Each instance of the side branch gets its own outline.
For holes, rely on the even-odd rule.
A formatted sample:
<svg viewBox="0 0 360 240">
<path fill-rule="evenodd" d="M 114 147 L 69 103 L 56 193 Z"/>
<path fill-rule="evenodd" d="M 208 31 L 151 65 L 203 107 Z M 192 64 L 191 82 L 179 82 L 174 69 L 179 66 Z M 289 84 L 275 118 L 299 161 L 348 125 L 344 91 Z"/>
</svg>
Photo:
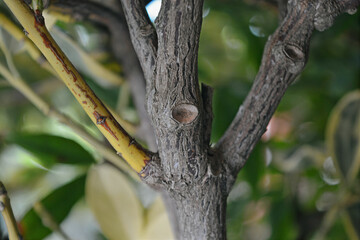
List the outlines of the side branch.
<svg viewBox="0 0 360 240">
<path fill-rule="evenodd" d="M 256 143 L 266 130 L 266 126 L 277 107 L 286 90 L 303 69 L 307 60 L 310 40 L 313 30 L 318 27 L 317 23 L 321 23 L 321 26 L 331 26 L 333 18 L 327 16 L 337 16 L 340 12 L 344 12 L 359 6 L 359 0 L 356 5 L 353 0 L 343 1 L 332 1 L 290 0 L 288 4 L 288 12 L 285 19 L 272 36 L 270 36 L 265 48 L 262 61 L 258 74 L 250 91 L 232 123 L 218 143 L 216 147 L 216 153 L 219 159 L 223 160 L 228 173 L 232 176 L 231 182 L 235 179 L 239 171 L 244 165 Z"/>
<path fill-rule="evenodd" d="M 122 65 L 125 77 L 129 84 L 131 89 L 133 100 L 141 120 L 139 129 L 136 135 L 140 137 L 146 141 L 148 148 L 152 151 L 156 151 L 157 148 L 153 130 L 147 113 L 145 107 L 145 89 L 146 85 L 144 75 L 130 38 L 130 36 L 125 17 L 98 3 L 86 1 L 59 0 L 55 0 L 51 2 L 49 10 L 71 15 L 77 19 L 84 20 L 88 20 L 92 22 L 106 27 L 110 34 L 113 53 L 117 61 Z"/>
<path fill-rule="evenodd" d="M 135 50 L 137 54 L 145 76 L 145 78 L 148 82 L 153 78 L 156 67 L 157 51 L 157 36 L 156 31 L 151 22 L 146 12 L 145 7 L 143 1 L 139 0 L 121 0 L 122 5 L 125 16 L 128 24 L 132 42 Z"/>
<path fill-rule="evenodd" d="M 138 181 L 138 177 L 130 168 L 119 156 L 114 153 L 111 148 L 95 138 L 90 134 L 89 134 L 83 126 L 78 124 L 73 121 L 66 115 L 61 113 L 53 108 L 33 91 L 23 80 L 20 76 L 15 76 L 10 73 L 1 63 L 0 66 L 0 74 L 16 89 L 20 92 L 34 105 L 46 116 L 54 119 L 66 125 L 70 128 L 77 134 L 90 144 L 94 149 L 110 162 L 115 165 L 128 174 L 134 179 Z M 8 54 L 5 51 L 6 58 Z"/>
<path fill-rule="evenodd" d="M 0 211 L 3 216 L 6 225 L 8 230 L 9 238 L 11 240 L 20 240 L 21 238 L 19 231 L 17 227 L 17 223 L 14 216 L 11 206 L 9 196 L 8 198 L 7 192 L 2 182 L 0 182 Z"/>
<path fill-rule="evenodd" d="M 97 96 L 93 92 L 86 83 L 50 35 L 45 26 L 44 19 L 39 11 L 33 12 L 25 2 L 21 0 L 4 0 L 4 1 L 25 29 L 28 36 L 40 50 L 81 105 L 93 122 L 107 139 L 113 147 L 129 164 L 136 172 L 140 172 L 151 158 L 151 154 L 144 149 L 133 139 L 132 139 L 119 124 Z"/>
</svg>

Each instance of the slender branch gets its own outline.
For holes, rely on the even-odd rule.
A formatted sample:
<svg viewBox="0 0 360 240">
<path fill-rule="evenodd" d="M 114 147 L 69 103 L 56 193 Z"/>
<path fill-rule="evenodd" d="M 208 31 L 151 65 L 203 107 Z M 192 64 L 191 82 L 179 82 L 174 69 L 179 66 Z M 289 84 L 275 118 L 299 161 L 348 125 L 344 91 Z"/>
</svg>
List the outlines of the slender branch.
<svg viewBox="0 0 360 240">
<path fill-rule="evenodd" d="M 103 103 L 96 96 L 61 50 L 48 32 L 45 26 L 43 17 L 39 11 L 33 12 L 26 3 L 21 0 L 4 0 L 4 1 L 26 30 L 29 38 L 33 41 L 50 63 L 72 93 L 93 122 L 107 139 L 113 147 L 128 163 L 136 172 L 140 172 L 151 158 L 151 154 L 126 133 L 126 132 L 113 117 L 109 111 L 105 108 Z"/>
<path fill-rule="evenodd" d="M 359 175 L 360 167 L 360 143 L 358 143 L 353 161 L 353 162 L 349 171 L 346 177 L 350 185 L 355 185 L 356 183 L 357 176 Z"/>
<path fill-rule="evenodd" d="M 349 238 L 349 239 L 354 240 L 359 240 L 360 238 L 360 237 L 357 232 L 357 226 L 353 226 L 357 223 L 353 224 L 353 223 L 350 217 L 348 212 L 344 211 L 341 214 L 341 218 L 346 232 Z"/>
<path fill-rule="evenodd" d="M 152 24 L 146 12 L 145 7 L 143 1 L 139 0 L 121 0 L 122 5 L 129 28 L 130 33 L 132 42 L 135 50 L 137 54 L 144 73 L 146 79 L 148 83 L 153 78 L 155 71 L 156 67 L 157 55 L 157 35 L 155 29 Z"/>
<path fill-rule="evenodd" d="M 153 128 L 152 128 L 145 106 L 145 81 L 143 72 L 131 42 L 130 35 L 125 18 L 121 15 L 97 3 L 85 1 L 57 0 L 53 1 L 49 9 L 52 12 L 60 12 L 64 14 L 70 14 L 78 19 L 84 20 L 88 20 L 106 27 L 110 33 L 113 53 L 119 63 L 122 65 L 125 77 L 128 81 L 131 89 L 133 100 L 140 118 L 140 127 L 136 135 L 145 140 L 148 146 L 151 151 L 156 151 L 157 149 Z"/>
<path fill-rule="evenodd" d="M 3 51 L 8 65 L 11 72 L 11 74 L 6 71 L 4 66 L 2 66 L 2 72 L 5 72 L 6 76 L 12 75 L 13 79 L 9 78 L 8 77 L 8 81 L 12 82 L 13 86 L 19 90 L 19 92 L 22 88 L 25 94 L 39 109 L 41 104 L 47 105 L 50 110 L 49 105 L 44 101 L 40 98 L 36 96 L 36 95 L 30 87 L 26 85 L 25 81 L 22 80 L 14 64 L 10 53 L 4 45 L 4 43 L 0 41 L 0 47 Z M 119 124 L 124 127 L 127 133 L 134 134 L 135 132 L 135 127 L 130 123 L 121 118 L 117 113 L 113 111 L 110 107 L 106 106 Z M 101 67 L 94 66 L 98 64 L 94 62 L 90 61 L 87 61 L 89 67 L 101 74 L 104 77 L 108 77 L 110 72 Z M 14 30 L 11 32 L 16 34 L 19 29 L 15 29 L 16 26 L 10 22 L 7 19 L 6 23 L 10 25 L 14 25 L 12 28 Z M 121 78 L 117 78 L 110 81 L 114 84 L 119 84 L 122 80 Z M 32 48 L 37 49 L 31 42 Z M 48 62 L 45 60 L 48 66 L 52 69 Z M 47 111 L 41 111 L 46 115 L 47 115 Z M 58 75 L 52 71 L 52 72 L 56 77 Z M 86 58 L 87 56 L 83 56 Z M 1 21 L 1 14 L 0 19 Z"/>
<path fill-rule="evenodd" d="M 49 72 L 55 75 L 56 75 L 55 71 L 54 70 L 46 60 L 39 50 L 34 45 L 26 36 L 23 31 L 18 28 L 12 21 L 8 19 L 8 17 L 3 14 L 0 13 L 0 26 L 11 35 L 19 42 L 24 42 L 24 47 L 32 59 L 33 59 L 40 64 L 39 65 L 45 69 Z"/>
<path fill-rule="evenodd" d="M 301 72 L 307 62 L 310 38 L 315 27 L 316 29 L 322 30 L 331 25 L 334 16 L 337 16 L 341 12 L 347 11 L 359 5 L 359 1 L 348 0 L 346 1 L 324 1 L 320 0 L 316 2 L 308 0 L 291 0 L 288 4 L 288 14 L 282 23 L 275 32 L 269 39 L 265 47 L 261 66 L 253 85 L 249 93 L 232 123 L 218 143 L 216 147 L 219 158 L 225 161 L 225 166 L 234 180 L 238 172 L 244 165 L 256 143 L 266 130 L 266 126 L 277 107 L 286 90 Z"/>
<path fill-rule="evenodd" d="M 66 125 L 72 129 L 75 133 L 81 137 L 86 141 L 100 154 L 106 159 L 115 165 L 135 179 L 138 179 L 138 177 L 134 172 L 130 170 L 129 166 L 116 154 L 113 151 L 91 135 L 80 125 L 74 122 L 66 115 L 59 112 L 55 109 L 50 107 L 50 105 L 46 102 L 27 85 L 20 77 L 16 77 L 11 74 L 1 63 L 0 65 L 0 74 L 4 76 L 9 83 L 16 89 L 20 92 L 33 104 L 46 116 L 53 118 L 58 121 Z M 5 56 L 7 55 L 5 51 Z"/>
<path fill-rule="evenodd" d="M 79 67 L 80 71 L 91 74 L 91 76 L 94 76 L 94 80 L 100 85 L 106 87 L 110 87 L 119 86 L 123 84 L 124 78 L 118 74 L 110 70 L 105 67 L 90 55 L 81 48 L 78 43 L 73 40 L 67 35 L 54 26 L 51 30 L 51 34 L 55 34 L 54 35 L 59 42 L 61 41 L 66 47 L 67 45 L 69 49 L 74 51 L 77 55 L 77 57 L 81 59 L 82 63 L 87 67 L 83 68 L 80 63 Z"/>
<path fill-rule="evenodd" d="M 5 15 L 0 13 L 0 26 L 16 39 L 19 42 L 24 42 L 24 48 L 33 59 L 42 67 L 49 72 L 56 76 L 57 74 L 36 46 L 29 40 L 21 29 L 17 26 Z M 89 54 L 84 51 L 74 42 L 70 38 L 63 34 L 58 31 L 56 31 L 57 36 L 63 41 L 75 48 L 79 56 L 84 62 L 90 70 L 92 74 L 102 78 L 106 82 L 100 82 L 100 84 L 111 85 L 119 85 L 124 81 L 121 77 L 105 68 L 91 57 Z M 55 17 L 63 17 L 58 15 Z"/>
<path fill-rule="evenodd" d="M 36 202 L 33 207 L 35 211 L 41 219 L 44 226 L 48 227 L 50 229 L 54 232 L 58 234 L 65 240 L 70 240 L 69 236 L 64 232 L 60 226 L 55 220 L 53 217 L 41 202 Z"/>
<path fill-rule="evenodd" d="M 18 229 L 16 220 L 15 218 L 11 207 L 10 198 L 8 197 L 6 189 L 2 182 L 0 180 L 0 211 L 3 217 L 8 230 L 9 238 L 9 240 L 20 240 L 21 236 Z"/>
<path fill-rule="evenodd" d="M 326 239 L 326 236 L 328 232 L 334 224 L 337 219 L 338 219 L 337 216 L 344 210 L 353 205 L 358 204 L 360 203 L 359 201 L 359 197 L 350 192 L 349 192 L 347 188 L 343 186 L 342 185 L 337 195 L 337 201 L 326 213 L 322 221 L 320 226 L 317 230 L 312 239 L 317 240 L 321 240 Z"/>
</svg>

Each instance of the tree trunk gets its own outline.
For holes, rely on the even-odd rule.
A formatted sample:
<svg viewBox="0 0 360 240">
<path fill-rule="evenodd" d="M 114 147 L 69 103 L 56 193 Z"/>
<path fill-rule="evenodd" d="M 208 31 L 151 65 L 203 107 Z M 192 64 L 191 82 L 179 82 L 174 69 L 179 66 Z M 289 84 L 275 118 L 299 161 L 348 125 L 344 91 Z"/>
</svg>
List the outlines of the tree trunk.
<svg viewBox="0 0 360 240">
<path fill-rule="evenodd" d="M 198 240 L 213 239 L 219 240 L 226 239 L 226 200 L 239 172 L 244 165 L 256 143 L 260 139 L 286 90 L 303 69 L 307 61 L 311 35 L 314 29 L 322 31 L 331 26 L 336 16 L 343 12 L 354 13 L 359 5 L 360 0 L 287 0 L 287 8 L 283 7 L 286 0 L 279 0 L 282 22 L 266 44 L 261 65 L 253 86 L 230 126 L 214 148 L 210 148 L 210 140 L 212 117 L 211 103 L 212 89 L 204 85 L 200 87 L 198 79 L 198 52 L 202 18 L 203 0 L 163 0 L 160 12 L 154 27 L 146 13 L 143 0 L 121 0 L 133 46 L 138 58 L 139 63 L 131 49 L 126 48 L 122 49 L 114 47 L 115 53 L 123 63 L 127 76 L 132 82 L 133 95 L 141 95 L 135 102 L 140 110 L 145 126 L 150 126 L 141 102 L 146 101 L 147 110 L 154 131 L 158 153 L 151 153 L 142 149 L 118 124 L 99 100 L 95 107 L 103 107 L 104 117 L 96 111 L 96 124 L 104 127 L 103 132 L 109 131 L 105 115 L 110 117 L 113 128 L 119 130 L 119 135 L 126 140 L 124 145 L 137 147 L 127 149 L 125 158 L 132 159 L 134 151 L 141 148 L 139 174 L 142 180 L 149 185 L 163 192 L 166 199 L 170 199 L 170 204 L 178 223 L 175 234 L 178 239 L 194 239 Z M 129 42 L 125 35 L 120 33 L 127 30 L 117 18 L 117 14 L 111 14 L 95 5 L 77 10 L 95 21 L 107 25 L 111 32 L 120 31 L 114 34 L 113 44 Z M 79 2 L 64 0 L 53 1 L 62 4 L 74 4 L 79 7 Z M 41 15 L 37 15 L 35 26 L 44 26 Z M 152 131 L 147 131 L 146 138 L 150 143 L 153 139 Z M 146 81 L 146 100 L 142 98 L 144 91 Z M 140 62 L 144 77 L 138 67 Z M 52 47 L 52 53 L 59 51 Z M 74 83 L 76 78 L 72 71 Z M 114 145 L 121 146 L 113 140 Z M 45 38 L 41 35 L 45 45 Z M 97 99 L 95 95 L 90 99 Z M 117 55 L 126 55 L 121 58 Z"/>
<path fill-rule="evenodd" d="M 179 193 L 173 191 L 170 195 L 176 207 L 176 215 L 179 223 L 179 227 L 180 239 L 226 239 L 226 229 L 225 225 L 226 215 L 226 201 L 227 195 L 222 191 L 223 185 L 221 177 L 210 176 L 206 176 L 203 182 L 201 182 L 192 186 L 187 186 L 184 190 Z"/>
<path fill-rule="evenodd" d="M 147 108 L 155 133 L 158 148 L 158 152 L 141 172 L 144 182 L 166 193 L 172 201 L 179 226 L 175 234 L 178 239 L 226 239 L 226 199 L 238 173 L 245 163 L 256 143 L 264 132 L 270 119 L 286 90 L 303 69 L 307 61 L 310 38 L 314 28 L 321 31 L 331 26 L 335 17 L 343 12 L 353 12 L 359 5 L 359 0 L 289 0 L 287 9 L 282 8 L 284 18 L 281 24 L 267 42 L 260 69 L 253 86 L 230 127 L 213 150 L 209 146 L 212 119 L 211 104 L 212 91 L 206 86 L 200 87 L 198 82 L 197 61 L 200 32 L 201 28 L 203 0 L 163 0 L 160 12 L 154 27 L 148 18 L 140 0 L 122 0 L 122 4 L 129 28 L 133 44 L 144 72 L 147 84 Z"/>
</svg>

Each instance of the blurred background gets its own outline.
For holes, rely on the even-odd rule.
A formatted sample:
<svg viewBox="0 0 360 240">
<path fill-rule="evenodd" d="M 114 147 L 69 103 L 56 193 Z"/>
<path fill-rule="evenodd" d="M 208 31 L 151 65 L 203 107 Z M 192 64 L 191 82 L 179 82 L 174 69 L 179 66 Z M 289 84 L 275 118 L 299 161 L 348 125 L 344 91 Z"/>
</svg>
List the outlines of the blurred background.
<svg viewBox="0 0 360 240">
<path fill-rule="evenodd" d="M 360 239 L 360 190 L 359 186 L 360 146 L 360 30 L 359 13 L 352 15 L 344 14 L 337 18 L 334 25 L 324 32 L 314 32 L 311 43 L 310 56 L 305 70 L 286 93 L 266 132 L 242 170 L 228 199 L 227 227 L 229 240 L 244 239 L 254 240 L 267 239 Z M 102 156 L 70 128 L 43 114 L 26 98 L 9 84 L 4 73 L 0 71 L 0 179 L 8 189 L 15 215 L 26 239 L 115 239 L 111 229 L 106 229 L 104 220 L 95 213 L 98 205 L 123 195 L 120 190 L 115 197 L 105 191 L 102 199 L 91 190 L 96 188 L 98 180 L 105 186 L 110 184 L 114 179 L 121 181 L 130 199 L 119 200 L 117 204 L 138 209 L 126 213 L 138 228 L 145 232 L 141 239 L 168 239 L 171 235 L 166 230 L 164 234 L 148 233 L 164 230 L 158 226 L 148 226 L 148 219 L 154 214 L 162 219 L 159 223 L 166 222 L 163 206 L 157 205 L 158 198 L 154 192 L 125 175 L 104 180 L 101 175 L 111 176 L 113 169 L 109 164 L 102 164 L 98 169 L 92 164 L 102 161 Z M 216 143 L 229 125 L 249 90 L 258 70 L 266 39 L 278 26 L 278 12 L 275 1 L 255 0 L 209 0 L 205 2 L 199 53 L 199 80 L 215 88 L 213 103 L 214 119 L 212 127 L 212 144 Z M 53 36 L 73 62 L 97 95 L 127 121 L 136 126 L 139 120 L 127 83 L 117 84 L 123 80 L 122 66 L 117 63 L 111 51 L 108 32 L 88 21 L 75 21 L 67 16 L 55 15 L 50 12 L 45 18 Z M 81 123 L 94 138 L 103 141 L 102 136 L 61 81 L 49 70 L 31 56 L 28 44 L 16 36 L 4 19 L 10 20 L 18 29 L 22 29 L 2 1 L 0 7 L 0 64 L 29 85 L 34 92 L 53 108 L 67 114 L 76 122 Z M 161 1 L 151 1 L 146 8 L 153 21 Z M 0 217 L 0 239 L 6 239 L 6 227 Z M 140 239 L 138 235 L 127 233 L 121 239 Z M 127 223 L 114 217 L 111 222 Z M 112 0 L 102 2 L 111 6 Z"/>
</svg>

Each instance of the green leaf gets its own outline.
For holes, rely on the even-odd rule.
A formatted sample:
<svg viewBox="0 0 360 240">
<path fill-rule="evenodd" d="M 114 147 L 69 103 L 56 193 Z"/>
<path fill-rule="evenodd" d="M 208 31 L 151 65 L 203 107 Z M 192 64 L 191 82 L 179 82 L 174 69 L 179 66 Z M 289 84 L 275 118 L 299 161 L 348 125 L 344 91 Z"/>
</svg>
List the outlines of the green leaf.
<svg viewBox="0 0 360 240">
<path fill-rule="evenodd" d="M 52 231 L 48 228 L 44 226 L 41 219 L 37 214 L 33 208 L 32 209 L 31 208 L 26 214 L 20 223 L 20 230 L 22 235 L 25 240 L 38 239 L 42 239 L 49 235 Z"/>
<path fill-rule="evenodd" d="M 144 220 L 143 215 L 144 210 L 139 200 L 136 195 L 134 190 L 130 183 L 122 173 L 112 166 L 104 164 L 96 166 L 90 169 L 86 183 L 86 199 L 100 226 L 105 236 L 110 239 L 133 240 L 141 239 L 140 237 L 142 230 Z"/>
<path fill-rule="evenodd" d="M 349 181 L 353 181 L 359 172 L 360 164 L 360 91 L 358 90 L 349 93 L 341 99 L 339 103 L 335 107 L 329 119 L 326 139 L 328 148 L 332 156 L 343 176 Z"/>
<path fill-rule="evenodd" d="M 272 227 L 272 234 L 270 239 L 278 240 L 279 239 L 296 239 L 296 230 L 294 220 L 295 222 L 294 212 L 294 208 L 291 203 L 288 199 L 283 199 L 279 198 L 273 200 L 272 205 L 269 216 Z"/>
<path fill-rule="evenodd" d="M 51 193 L 42 200 L 40 202 L 41 206 L 47 213 L 43 214 L 50 215 L 52 219 L 56 224 L 60 224 L 64 220 L 71 210 L 74 205 L 80 198 L 84 196 L 84 192 L 86 175 L 82 175 L 74 180 L 58 188 Z M 49 221 L 43 217 L 43 220 L 39 215 L 38 211 L 33 208 L 32 207 L 25 215 L 21 221 L 20 224 L 24 238 L 29 240 L 36 239 L 43 239 L 52 232 L 48 227 L 43 225 L 49 223 Z"/>
<path fill-rule="evenodd" d="M 33 134 L 18 133 L 10 135 L 7 139 L 8 142 L 17 144 L 31 153 L 38 158 L 39 164 L 45 167 L 50 167 L 56 163 L 69 164 L 89 165 L 95 161 L 92 155 L 88 152 L 80 145 L 76 142 L 72 140 L 63 137 L 51 135 L 43 134 Z"/>
</svg>

